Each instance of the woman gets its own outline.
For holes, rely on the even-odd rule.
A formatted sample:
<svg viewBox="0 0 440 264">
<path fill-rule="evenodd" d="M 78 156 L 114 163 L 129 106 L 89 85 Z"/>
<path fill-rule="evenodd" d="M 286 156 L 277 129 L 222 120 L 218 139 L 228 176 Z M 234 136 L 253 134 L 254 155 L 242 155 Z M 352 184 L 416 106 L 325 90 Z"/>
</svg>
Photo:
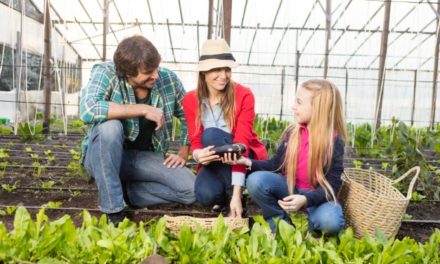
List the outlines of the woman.
<svg viewBox="0 0 440 264">
<path fill-rule="evenodd" d="M 183 100 L 183 106 L 187 122 L 193 158 L 199 163 L 195 186 L 196 199 L 203 205 L 208 206 L 216 205 L 224 208 L 223 213 L 229 209 L 229 217 L 241 217 L 243 210 L 241 198 L 241 192 L 244 185 L 247 168 L 242 165 L 229 165 L 221 162 L 221 158 L 212 151 L 213 147 L 234 143 L 243 143 L 247 149 L 244 155 L 258 160 L 267 158 L 267 151 L 253 130 L 253 124 L 255 116 L 254 105 L 254 97 L 250 89 L 234 82 L 231 78 L 231 69 L 237 66 L 234 58 L 226 41 L 222 39 L 208 40 L 203 44 L 198 66 L 198 80 L 197 89 L 188 93 Z"/>
</svg>

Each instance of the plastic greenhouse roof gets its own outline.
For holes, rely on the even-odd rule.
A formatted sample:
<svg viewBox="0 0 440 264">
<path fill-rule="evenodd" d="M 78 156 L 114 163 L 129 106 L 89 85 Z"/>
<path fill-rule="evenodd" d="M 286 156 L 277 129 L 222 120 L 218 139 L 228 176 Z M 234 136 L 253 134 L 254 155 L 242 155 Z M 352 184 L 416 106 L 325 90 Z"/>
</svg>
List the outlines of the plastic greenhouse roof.
<svg viewBox="0 0 440 264">
<path fill-rule="evenodd" d="M 253 0 L 233 0 L 232 5 L 231 48 L 239 64 L 260 65 L 295 66 L 297 49 L 301 53 L 300 67 L 323 67 L 325 42 L 326 0 L 275 0 L 271 1 Z M 200 46 L 207 37 L 208 11 L 209 0 L 109 0 L 109 21 L 110 25 L 107 37 L 107 56 L 111 57 L 119 41 L 128 36 L 135 34 L 142 34 L 151 40 L 159 50 L 165 62 L 194 63 L 198 60 Z M 332 0 L 331 30 L 329 68 L 378 68 L 381 38 L 384 16 L 384 0 Z M 437 3 L 427 1 L 401 0 L 393 0 L 391 5 L 390 28 L 386 69 L 425 70 L 432 71 L 436 36 L 436 17 Z M 51 0 L 51 19 L 68 43 L 77 51 L 79 56 L 86 60 L 100 60 L 102 56 L 103 30 L 103 10 L 104 0 Z M 213 23 L 213 36 L 220 35 L 217 23 L 221 18 L 222 1 L 214 0 Z M 36 6 L 42 11 L 45 0 L 33 0 Z"/>
</svg>

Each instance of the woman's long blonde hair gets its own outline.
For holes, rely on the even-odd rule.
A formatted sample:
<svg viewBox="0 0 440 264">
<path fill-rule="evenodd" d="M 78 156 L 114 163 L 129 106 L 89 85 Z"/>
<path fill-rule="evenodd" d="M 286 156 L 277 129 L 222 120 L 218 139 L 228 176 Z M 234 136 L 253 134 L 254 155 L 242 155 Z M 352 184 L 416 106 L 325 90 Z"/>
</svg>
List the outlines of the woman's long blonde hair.
<svg viewBox="0 0 440 264">
<path fill-rule="evenodd" d="M 230 79 L 224 90 L 222 92 L 222 97 L 220 105 L 223 111 L 224 118 L 226 123 L 231 130 L 235 127 L 235 121 L 234 117 L 235 109 L 235 83 Z M 205 78 L 205 72 L 199 72 L 198 79 L 197 87 L 198 107 L 198 113 L 196 119 L 196 128 L 200 130 L 201 118 L 203 107 L 202 102 L 203 98 L 209 98 L 209 90 Z"/>
<path fill-rule="evenodd" d="M 318 183 L 325 191 L 328 200 L 336 200 L 334 191 L 324 175 L 329 171 L 332 159 L 334 144 L 334 139 L 337 134 L 345 140 L 347 135 L 343 113 L 342 100 L 339 90 L 331 81 L 318 79 L 307 81 L 301 84 L 301 87 L 309 91 L 313 92 L 312 102 L 312 110 L 310 123 L 308 124 L 309 130 L 308 172 L 308 180 L 310 185 L 316 187 Z M 301 138 L 299 125 L 293 125 L 290 129 L 290 135 L 286 149 L 285 159 L 282 167 L 286 173 L 288 180 L 288 185 L 289 193 L 293 194 L 294 187 L 296 182 L 296 177 L 298 149 Z"/>
</svg>

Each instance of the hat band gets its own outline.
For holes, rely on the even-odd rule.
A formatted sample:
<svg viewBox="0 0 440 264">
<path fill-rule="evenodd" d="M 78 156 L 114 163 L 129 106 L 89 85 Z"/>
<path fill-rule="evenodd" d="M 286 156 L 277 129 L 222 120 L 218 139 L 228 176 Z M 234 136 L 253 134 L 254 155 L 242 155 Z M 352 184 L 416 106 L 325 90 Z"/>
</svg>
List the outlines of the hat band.
<svg viewBox="0 0 440 264">
<path fill-rule="evenodd" d="M 231 53 L 223 53 L 223 54 L 205 55 L 200 56 L 199 61 L 201 61 L 211 59 L 227 60 L 231 60 L 235 62 L 235 59 Z"/>
</svg>

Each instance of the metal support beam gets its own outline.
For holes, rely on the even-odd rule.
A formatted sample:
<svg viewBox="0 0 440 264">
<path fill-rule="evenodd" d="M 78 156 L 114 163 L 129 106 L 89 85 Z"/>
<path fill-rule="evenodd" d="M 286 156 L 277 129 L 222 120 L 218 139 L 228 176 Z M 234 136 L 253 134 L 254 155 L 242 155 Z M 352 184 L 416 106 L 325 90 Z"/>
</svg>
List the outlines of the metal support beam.
<svg viewBox="0 0 440 264">
<path fill-rule="evenodd" d="M 231 29 L 232 9 L 232 0 L 223 0 L 223 26 L 224 38 L 229 45 L 231 45 Z"/>
<path fill-rule="evenodd" d="M 93 20 L 91 16 L 87 10 L 87 9 L 82 2 L 82 0 L 78 0 L 83 11 L 92 23 L 93 21 Z M 96 31 L 98 31 L 98 29 L 94 23 L 93 25 Z"/>
<path fill-rule="evenodd" d="M 118 16 L 122 24 L 125 26 L 126 24 L 123 19 L 118 7 L 116 4 L 117 1 L 113 0 L 109 3 L 113 3 L 114 6 L 116 11 L 117 11 Z"/>
<path fill-rule="evenodd" d="M 412 30 L 395 30 L 393 33 L 397 34 L 402 33 L 409 35 L 413 35 L 416 37 L 419 35 L 436 35 L 436 31 L 423 31 L 431 24 L 427 24 L 423 30 L 416 31 Z M 366 33 L 377 32 L 381 33 L 383 30 L 371 29 L 365 29 L 363 30 L 355 28 L 333 28 L 331 32 L 342 32 L 346 31 L 350 33 L 354 32 L 357 33 Z M 75 24 L 79 23 L 84 24 L 93 24 L 102 25 L 102 22 L 96 21 L 92 22 L 88 21 L 68 20 L 61 21 L 57 20 L 53 20 L 52 23 L 56 25 L 63 24 Z M 109 25 L 125 25 L 129 26 L 148 25 L 152 25 L 152 22 L 140 22 L 135 20 L 123 24 L 119 22 L 110 22 Z M 325 31 L 325 27 L 304 27 L 306 28 L 299 27 L 295 27 L 291 26 L 290 29 L 300 31 Z M 260 30 L 272 30 L 272 27 L 264 26 L 260 26 Z M 248 29 L 250 30 L 255 29 L 255 26 L 243 26 L 243 29 Z M 165 26 L 167 22 L 158 22 L 153 25 Z M 231 29 L 240 29 L 240 25 L 231 25 Z M 181 26 L 181 23 L 169 23 L 170 26 Z M 286 27 L 274 27 L 273 30 L 284 30 Z M 196 26 L 196 23 L 185 23 L 185 26 Z M 208 27 L 208 24 L 199 24 L 199 26 L 204 27 Z M 120 31 L 119 29 L 114 32 Z M 435 21 L 435 19 L 432 20 Z"/>
<path fill-rule="evenodd" d="M 177 0 L 178 2 L 180 17 L 182 26 L 182 30 L 184 34 L 185 32 L 184 25 L 183 10 L 182 12 L 181 1 L 179 0 Z"/>
<path fill-rule="evenodd" d="M 326 16 L 325 14 L 326 20 L 326 39 L 324 55 L 324 79 L 327 78 L 328 68 L 329 47 L 329 44 L 331 36 L 331 0 L 326 0 Z"/>
<path fill-rule="evenodd" d="M 356 56 L 357 50 L 358 52 L 360 48 L 367 43 L 367 40 L 371 38 L 375 33 L 379 32 L 379 30 L 380 26 L 379 25 L 376 29 L 376 31 L 373 31 L 367 36 L 365 40 L 361 42 L 361 43 L 356 49 L 350 56 L 347 60 L 345 64 L 344 63 L 344 68 L 347 68 L 348 63 L 349 63 L 354 56 L 355 54 Z"/>
<path fill-rule="evenodd" d="M 108 21 L 107 23 L 109 24 L 109 28 L 112 33 L 114 37 L 117 42 L 118 44 L 119 42 L 118 38 L 117 36 L 115 32 L 115 31 L 112 26 L 115 23 L 111 23 L 111 25 Z M 100 8 L 103 13 L 104 11 L 104 7 L 102 6 L 101 5 L 99 0 L 96 0 L 98 5 Z M 126 24 L 125 24 L 122 22 L 119 24 L 124 26 L 124 27 L 123 31 L 126 27 Z M 109 0 L 108 5 L 109 6 L 111 2 L 115 1 L 113 0 Z M 137 26 L 139 25 L 134 23 L 132 27 Z M 81 23 L 83 22 L 78 22 Z M 118 31 L 120 31 L 119 29 Z M 116 5 L 115 6 L 116 8 Z M 108 32 L 107 33 L 108 35 Z"/>
<path fill-rule="evenodd" d="M 173 62 L 176 63 L 177 61 L 175 55 L 172 39 L 172 36 L 169 25 L 169 21 L 167 18 L 166 23 L 167 21 L 167 26 L 169 38 L 172 52 L 173 58 Z"/>
<path fill-rule="evenodd" d="M 153 32 L 155 31 L 155 27 L 154 27 L 155 25 L 152 11 L 149 0 L 146 0 L 148 8 L 151 21 L 152 28 Z"/>
<path fill-rule="evenodd" d="M 245 17 L 247 7 L 248 1 L 249 0 L 245 0 L 245 3 L 243 11 L 242 18 L 240 26 L 240 34 L 243 26 L 243 25 Z"/>
<path fill-rule="evenodd" d="M 289 28 L 290 24 L 288 24 L 285 29 L 279 42 L 276 50 L 274 56 L 272 63 L 272 66 L 274 66 L 275 61 L 280 47 L 285 36 Z"/>
<path fill-rule="evenodd" d="M 90 37 L 87 32 L 81 24 L 81 23 L 78 22 L 76 18 L 77 17 L 74 17 L 75 21 L 77 21 L 77 24 L 80 27 L 82 31 L 90 42 L 94 48 L 98 55 L 98 57 L 102 58 L 97 47 Z"/>
<path fill-rule="evenodd" d="M 249 49 L 248 57 L 247 61 L 247 65 L 249 65 L 250 60 L 252 52 L 253 47 L 257 33 L 260 24 L 258 23 L 255 29 L 251 44 L 250 48 Z"/>
<path fill-rule="evenodd" d="M 50 119 L 51 101 L 52 83 L 53 85 L 52 78 L 53 80 L 51 61 L 51 34 L 50 11 L 50 0 L 45 0 L 45 4 L 44 29 L 44 40 L 43 73 L 44 79 L 43 83 L 44 91 L 45 102 L 44 106 L 43 125 L 43 134 L 50 134 Z"/>
<path fill-rule="evenodd" d="M 436 40 L 434 55 L 434 63 L 433 78 L 432 99 L 431 106 L 431 110 L 430 125 L 432 129 L 434 128 L 435 120 L 436 105 L 437 93 L 437 89 L 438 67 L 440 38 L 440 20 L 439 16 L 440 12 L 440 0 L 438 0 L 437 6 L 436 23 L 437 24 L 436 29 L 437 33 Z"/>
<path fill-rule="evenodd" d="M 274 18 L 271 28 L 272 28 L 270 32 L 271 35 L 274 28 L 279 12 L 282 4 L 283 0 L 280 0 L 276 13 L 274 17 Z"/>
<path fill-rule="evenodd" d="M 60 20 L 61 23 L 64 23 L 64 21 L 62 17 L 59 13 L 54 7 L 51 3 L 50 5 L 50 9 L 51 8 L 53 12 L 54 10 L 54 12 Z"/>
<path fill-rule="evenodd" d="M 422 68 L 426 63 L 432 59 L 432 57 L 429 57 L 425 59 L 426 60 L 422 62 L 417 68 L 418 69 Z"/>
<path fill-rule="evenodd" d="M 343 35 L 344 35 L 346 31 L 343 31 L 338 37 L 330 48 L 329 48 L 328 52 L 330 55 L 330 53 L 336 45 L 341 39 Z M 319 65 L 320 66 L 322 66 L 324 62 L 324 59 L 322 59 Z M 347 26 L 347 30 L 348 28 L 350 26 Z"/>
<path fill-rule="evenodd" d="M 383 30 L 381 39 L 380 58 L 379 64 L 378 81 L 377 91 L 376 104 L 376 111 L 374 129 L 375 130 L 380 126 L 381 122 L 382 107 L 383 95 L 385 76 L 385 67 L 387 52 L 388 42 L 389 24 L 390 20 L 391 4 L 391 0 L 384 2 L 385 7 L 384 14 Z"/>
<path fill-rule="evenodd" d="M 303 49 L 301 50 L 301 54 L 303 54 L 305 49 L 317 30 L 319 28 L 320 24 L 318 24 L 314 31 L 312 33 L 309 37 L 304 45 Z"/>
<path fill-rule="evenodd" d="M 285 67 L 282 68 L 281 77 L 281 98 L 280 115 L 279 119 L 280 121 L 282 120 L 283 110 L 284 93 L 285 79 Z"/>
<path fill-rule="evenodd" d="M 344 106 L 345 113 L 344 115 L 346 119 L 347 117 L 348 100 L 348 79 L 349 81 L 348 69 L 346 69 L 345 74 L 345 95 L 344 101 L 345 107 Z"/>
<path fill-rule="evenodd" d="M 416 34 L 412 33 L 414 36 L 410 39 L 412 40 L 416 38 L 419 34 L 421 34 L 425 33 L 424 30 L 429 27 L 432 23 L 436 21 L 436 18 L 434 18 L 429 22 L 422 28 L 418 31 L 417 31 L 414 33 Z M 433 33 L 431 33 L 435 35 L 437 33 L 435 32 Z M 409 33 L 412 31 L 408 32 Z"/>
<path fill-rule="evenodd" d="M 307 24 L 309 17 L 310 19 L 311 14 L 319 0 L 316 0 L 313 5 L 306 18 L 301 28 L 300 27 L 299 35 L 300 37 L 304 28 L 305 30 L 305 25 Z"/>
<path fill-rule="evenodd" d="M 417 3 L 411 8 L 408 12 L 404 14 L 398 22 L 394 24 L 393 28 L 389 31 L 392 32 L 405 20 L 403 19 L 406 19 L 424 0 L 421 0 Z"/>
<path fill-rule="evenodd" d="M 383 7 L 384 7 L 385 3 L 383 3 L 368 20 L 361 29 L 358 33 L 354 38 L 354 39 L 358 39 L 357 38 L 360 34 L 360 33 L 364 32 L 366 28 L 369 24 L 379 12 Z M 391 0 L 390 0 L 388 1 L 393 1 Z"/>
<path fill-rule="evenodd" d="M 197 19 L 197 31 L 196 29 L 197 35 L 197 49 L 198 59 L 200 56 L 200 31 L 199 22 Z"/>
<path fill-rule="evenodd" d="M 296 51 L 296 55 L 295 72 L 295 92 L 297 91 L 299 83 L 299 75 L 300 59 L 300 54 L 299 50 Z"/>
<path fill-rule="evenodd" d="M 416 96 L 417 80 L 417 70 L 414 70 L 414 77 L 413 94 L 412 99 L 411 116 L 411 127 L 414 123 L 415 106 Z"/>
<path fill-rule="evenodd" d="M 405 55 L 397 62 L 394 64 L 392 68 L 395 68 L 396 67 L 403 61 L 413 52 L 416 50 L 424 43 L 430 38 L 434 35 L 428 35 L 430 36 L 426 36 L 426 38 L 422 39 L 422 41 L 420 42 L 414 47 Z"/>
<path fill-rule="evenodd" d="M 102 57 L 102 61 L 106 61 L 106 57 L 107 41 L 107 37 L 109 25 L 109 0 L 104 0 L 103 19 L 103 38 Z"/>
<path fill-rule="evenodd" d="M 397 37 L 392 40 L 388 45 L 388 49 L 389 48 L 399 39 L 404 35 L 405 35 L 404 31 L 403 33 L 399 33 Z M 369 69 L 377 60 L 380 56 L 381 55 L 377 55 L 371 62 L 368 66 Z M 409 28 L 406 29 L 409 30 Z"/>
<path fill-rule="evenodd" d="M 134 20 L 136 20 L 136 24 L 138 27 L 141 34 L 144 35 L 144 33 L 140 24 L 137 18 Z"/>
<path fill-rule="evenodd" d="M 332 30 L 334 29 L 336 25 L 340 20 L 343 16 L 344 15 L 348 8 L 351 4 L 353 0 L 349 0 L 345 7 L 344 6 L 344 10 L 341 13 L 339 17 L 337 18 L 332 26 Z"/>
<path fill-rule="evenodd" d="M 212 32 L 213 24 L 212 26 L 213 18 L 213 0 L 209 0 L 208 13 L 208 26 L 207 24 L 208 30 L 208 34 L 207 39 L 212 39 Z"/>
</svg>

